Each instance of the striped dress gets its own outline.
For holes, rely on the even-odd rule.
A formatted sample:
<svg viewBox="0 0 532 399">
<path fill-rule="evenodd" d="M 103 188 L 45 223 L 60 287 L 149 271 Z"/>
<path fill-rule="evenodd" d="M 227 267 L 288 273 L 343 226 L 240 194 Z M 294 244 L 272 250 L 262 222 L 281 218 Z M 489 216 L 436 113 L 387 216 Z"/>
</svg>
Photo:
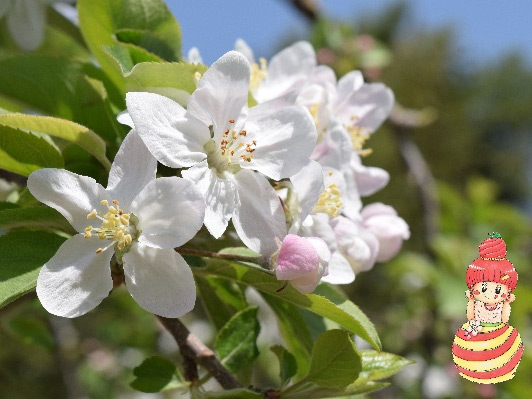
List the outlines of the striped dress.
<svg viewBox="0 0 532 399">
<path fill-rule="evenodd" d="M 461 376 L 471 381 L 484 384 L 496 383 L 512 379 L 515 374 L 523 353 L 523 344 L 518 331 L 507 323 L 499 322 L 480 322 L 481 328 L 476 335 L 469 333 L 471 323 L 467 322 L 457 332 L 452 346 L 453 360 Z"/>
</svg>

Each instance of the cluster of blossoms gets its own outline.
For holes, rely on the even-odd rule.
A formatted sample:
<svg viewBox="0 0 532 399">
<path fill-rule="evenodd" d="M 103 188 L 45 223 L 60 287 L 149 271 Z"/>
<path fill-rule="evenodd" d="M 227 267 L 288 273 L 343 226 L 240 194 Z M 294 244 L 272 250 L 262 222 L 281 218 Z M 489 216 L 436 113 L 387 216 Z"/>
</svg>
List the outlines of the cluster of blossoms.
<svg viewBox="0 0 532 399">
<path fill-rule="evenodd" d="M 386 261 L 396 254 L 409 234 L 408 226 L 391 207 L 378 203 L 362 207 L 361 196 L 370 195 L 386 185 L 389 175 L 383 170 L 362 165 L 361 156 L 368 152 L 362 147 L 365 141 L 389 115 L 393 104 L 392 92 L 382 84 L 365 84 L 360 72 L 351 72 L 338 81 L 330 68 L 317 65 L 314 51 L 309 43 L 299 42 L 277 54 L 268 65 L 264 59 L 256 63 L 249 48 L 240 40 L 235 51 L 230 51 L 214 63 L 198 81 L 196 90 L 189 96 L 185 108 L 170 98 L 147 92 L 127 93 L 127 113 L 120 117 L 132 127 L 113 162 L 106 190 L 92 179 L 62 170 L 44 169 L 34 172 L 28 180 L 28 188 L 36 198 L 61 212 L 79 233 L 64 243 L 53 258 L 42 269 L 38 279 L 37 294 L 46 309 L 57 315 L 75 317 L 85 313 L 99 304 L 112 288 L 110 262 L 124 274 L 126 286 L 135 300 L 148 311 L 166 317 L 177 317 L 191 310 L 195 301 L 195 287 L 191 271 L 183 258 L 173 250 L 194 237 L 203 224 L 214 238 L 222 237 L 231 220 L 237 235 L 247 247 L 270 259 L 271 267 L 279 280 L 287 280 L 302 293 L 313 292 L 320 280 L 335 284 L 346 284 L 353 281 L 356 272 L 370 269 L 376 261 Z M 179 169 L 182 177 L 156 178 L 157 161 L 166 166 Z M 189 61 L 200 62 L 199 52 L 195 52 Z M 250 92 L 256 105 L 247 105 Z"/>
</svg>

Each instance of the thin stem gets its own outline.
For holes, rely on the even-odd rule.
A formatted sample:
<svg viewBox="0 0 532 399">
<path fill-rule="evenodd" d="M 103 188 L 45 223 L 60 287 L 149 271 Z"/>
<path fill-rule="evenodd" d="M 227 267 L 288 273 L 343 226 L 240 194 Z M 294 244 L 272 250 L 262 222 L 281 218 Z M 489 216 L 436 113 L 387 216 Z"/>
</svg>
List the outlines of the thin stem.
<svg viewBox="0 0 532 399">
<path fill-rule="evenodd" d="M 178 319 L 173 319 L 157 316 L 162 325 L 170 332 L 176 341 L 184 358 L 189 359 L 195 363 L 200 365 L 206 369 L 220 384 L 225 389 L 233 389 L 243 387 L 240 383 L 220 362 L 216 357 L 213 351 L 202 343 L 195 335 L 191 333 L 183 323 Z"/>
<path fill-rule="evenodd" d="M 215 252 L 200 250 L 184 248 L 176 248 L 175 250 L 182 255 L 188 255 L 193 256 L 214 258 L 227 260 L 231 260 L 243 262 L 249 262 L 258 264 L 262 264 L 263 256 L 246 256 L 231 254 L 222 254 Z"/>
</svg>

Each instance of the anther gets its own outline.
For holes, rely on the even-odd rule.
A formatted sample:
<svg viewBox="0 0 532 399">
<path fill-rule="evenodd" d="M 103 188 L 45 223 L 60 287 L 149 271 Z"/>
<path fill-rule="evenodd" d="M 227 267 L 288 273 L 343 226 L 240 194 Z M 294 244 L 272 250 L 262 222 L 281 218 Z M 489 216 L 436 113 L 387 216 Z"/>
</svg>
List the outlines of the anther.
<svg viewBox="0 0 532 399">
<path fill-rule="evenodd" d="M 87 215 L 87 219 L 92 219 L 96 217 L 97 216 L 97 212 L 96 209 L 94 209 Z"/>
</svg>

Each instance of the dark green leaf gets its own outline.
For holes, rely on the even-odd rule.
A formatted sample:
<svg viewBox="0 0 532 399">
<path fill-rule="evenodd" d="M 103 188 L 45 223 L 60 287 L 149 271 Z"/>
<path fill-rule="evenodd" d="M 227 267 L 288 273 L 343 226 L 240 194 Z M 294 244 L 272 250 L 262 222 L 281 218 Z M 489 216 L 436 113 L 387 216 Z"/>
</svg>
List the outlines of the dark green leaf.
<svg viewBox="0 0 532 399">
<path fill-rule="evenodd" d="M 295 357 L 283 347 L 279 345 L 276 345 L 269 348 L 277 357 L 279 361 L 280 367 L 280 373 L 281 383 L 284 384 L 290 380 L 297 372 L 297 363 Z"/>
<path fill-rule="evenodd" d="M 18 228 L 32 228 L 56 230 L 60 230 L 74 234 L 77 233 L 61 214 L 52 208 L 44 206 L 39 206 L 37 207 L 17 207 L 13 209 L 8 209 L 0 210 L 0 228 L 7 230 Z"/>
<path fill-rule="evenodd" d="M 66 239 L 54 234 L 43 232 L 12 232 L 0 237 L 0 253 L 2 257 L 2 261 L 0 267 L 0 308 L 35 288 L 37 278 L 39 271 L 43 264 L 53 256 L 59 247 Z"/>
<path fill-rule="evenodd" d="M 272 295 L 262 293 L 264 299 L 275 313 L 278 323 L 279 331 L 287 347 L 291 352 L 295 358 L 297 363 L 297 377 L 303 377 L 308 372 L 310 357 L 313 345 L 313 340 L 307 325 L 301 315 L 297 307 Z"/>
<path fill-rule="evenodd" d="M 139 391 L 149 393 L 158 392 L 162 390 L 177 388 L 185 385 L 180 376 L 174 364 L 168 360 L 157 356 L 153 356 L 144 360 L 143 363 L 134 369 L 133 373 L 136 378 L 130 383 L 131 387 Z"/>
<path fill-rule="evenodd" d="M 281 284 L 274 276 L 267 272 L 219 260 L 209 260 L 206 268 L 194 268 L 193 272 L 197 275 L 213 275 L 233 280 L 254 287 L 260 291 L 271 295 L 336 322 L 342 327 L 366 340 L 377 350 L 381 350 L 381 344 L 375 329 L 373 325 L 361 310 L 354 304 L 340 294 L 334 289 L 324 284 L 317 288 L 321 295 L 315 294 L 302 295 L 290 286 L 281 291 L 277 292 Z"/>
<path fill-rule="evenodd" d="M 357 378 L 361 370 L 361 359 L 348 333 L 341 330 L 330 330 L 322 334 L 316 341 L 312 353 L 310 368 L 305 380 L 313 382 L 322 387 L 338 389 L 342 389 L 353 383 Z"/>
<path fill-rule="evenodd" d="M 239 311 L 244 309 L 248 306 L 242 291 L 236 283 L 228 280 L 215 277 L 197 277 L 196 281 L 201 299 L 207 313 L 217 330 L 221 329 L 229 320 L 235 314 Z"/>
<path fill-rule="evenodd" d="M 55 342 L 48 326 L 43 321 L 33 317 L 23 315 L 12 319 L 9 323 L 9 327 L 12 332 L 26 344 L 35 344 L 43 347 L 49 350 L 54 350 Z"/>
<path fill-rule="evenodd" d="M 231 371 L 236 372 L 242 369 L 251 363 L 259 354 L 256 344 L 256 340 L 260 331 L 260 325 L 257 319 L 258 307 L 250 307 L 235 314 L 219 332 L 215 344 L 215 351 L 217 356 L 225 367 Z"/>
<path fill-rule="evenodd" d="M 45 139 L 23 131 L 0 125 L 0 168 L 25 176 L 36 170 L 47 167 L 58 168 L 63 167 L 63 159 L 59 151 L 47 141 Z"/>
</svg>

